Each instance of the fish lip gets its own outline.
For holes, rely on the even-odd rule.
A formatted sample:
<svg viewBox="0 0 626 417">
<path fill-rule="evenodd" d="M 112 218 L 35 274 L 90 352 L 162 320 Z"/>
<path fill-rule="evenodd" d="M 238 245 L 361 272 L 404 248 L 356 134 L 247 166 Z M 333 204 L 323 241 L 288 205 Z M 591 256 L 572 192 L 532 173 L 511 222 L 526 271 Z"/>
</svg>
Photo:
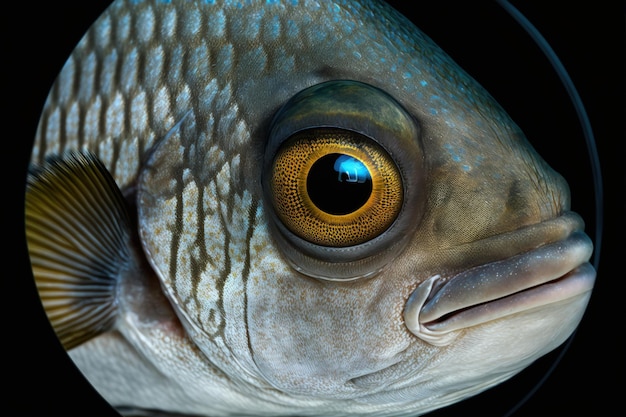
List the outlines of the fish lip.
<svg viewBox="0 0 626 417">
<path fill-rule="evenodd" d="M 593 289 L 595 278 L 595 270 L 588 262 L 593 249 L 592 241 L 582 231 L 575 229 L 565 238 L 536 247 L 504 259 L 496 260 L 477 266 L 448 277 L 435 275 L 421 283 L 412 293 L 406 303 L 404 312 L 405 324 L 413 334 L 434 345 L 447 345 L 458 336 L 459 330 L 478 325 L 514 314 L 582 296 Z"/>
</svg>

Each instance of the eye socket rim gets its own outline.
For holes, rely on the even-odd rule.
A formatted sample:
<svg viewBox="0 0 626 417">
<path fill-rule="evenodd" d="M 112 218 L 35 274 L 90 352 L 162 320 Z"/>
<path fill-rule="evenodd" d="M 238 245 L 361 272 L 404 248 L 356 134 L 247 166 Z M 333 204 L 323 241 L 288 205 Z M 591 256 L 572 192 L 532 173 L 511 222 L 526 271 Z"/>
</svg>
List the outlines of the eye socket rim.
<svg viewBox="0 0 626 417">
<path fill-rule="evenodd" d="M 396 100 L 384 91 L 363 82 L 352 80 L 330 80 L 311 86 L 297 93 L 280 108 L 271 122 L 263 162 L 262 187 L 265 206 L 267 207 L 268 224 L 275 242 L 286 260 L 296 271 L 313 278 L 334 281 L 347 281 L 376 275 L 401 253 L 413 235 L 423 216 L 426 193 L 422 192 L 426 174 L 419 124 Z M 403 199 L 400 209 L 394 221 L 382 233 L 370 240 L 353 246 L 335 247 L 317 245 L 299 237 L 288 229 L 273 211 L 271 192 L 268 177 L 277 151 L 284 142 L 296 133 L 313 128 L 331 128 L 352 131 L 368 138 L 382 148 L 392 159 L 401 176 Z"/>
</svg>

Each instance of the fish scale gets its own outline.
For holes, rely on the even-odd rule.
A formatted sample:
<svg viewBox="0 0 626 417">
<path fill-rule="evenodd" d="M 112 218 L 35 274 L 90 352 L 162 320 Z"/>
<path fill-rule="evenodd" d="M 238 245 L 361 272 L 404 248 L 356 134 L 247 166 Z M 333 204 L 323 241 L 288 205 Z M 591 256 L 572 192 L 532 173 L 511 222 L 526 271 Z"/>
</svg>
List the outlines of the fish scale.
<svg viewBox="0 0 626 417">
<path fill-rule="evenodd" d="M 85 182 L 84 189 L 126 201 L 133 220 L 127 254 L 108 268 L 105 280 L 118 308 L 106 317 L 116 324 L 93 331 L 97 336 L 71 349 L 69 354 L 104 398 L 125 412 L 160 410 L 166 413 L 201 415 L 415 415 L 455 402 L 506 379 L 561 342 L 580 319 L 594 276 L 584 266 L 590 247 L 586 239 L 565 240 L 583 226 L 570 210 L 566 183 L 543 162 L 505 111 L 473 80 L 411 23 L 383 3 L 364 1 L 195 1 L 117 1 L 113 2 L 77 45 L 52 89 L 42 115 L 33 152 L 29 194 L 46 174 L 54 180 L 67 154 L 79 161 L 67 169 L 69 178 Z M 288 127 L 309 116 L 280 110 L 321 91 L 359 91 L 342 117 L 317 109 L 322 115 L 315 126 L 353 129 L 377 143 L 396 165 L 404 184 L 399 212 L 385 232 L 362 244 L 340 248 L 303 241 L 278 221 L 265 185 L 273 167 L 268 150 L 291 145 L 288 138 L 276 144 L 275 126 Z M 507 291 L 528 286 L 531 279 L 513 285 L 497 276 L 499 304 L 525 313 L 494 318 L 472 304 L 486 299 L 483 292 L 465 295 L 454 289 L 491 287 L 476 274 L 465 273 L 486 264 L 496 271 L 525 267 L 509 260 L 522 260 L 540 271 L 546 267 L 532 258 L 541 246 L 569 274 L 555 278 L 571 297 L 529 307 Z M 34 230 L 31 243 L 42 239 L 43 254 L 32 252 L 33 264 L 46 275 L 47 255 L 62 265 L 70 262 Z M 92 190 L 83 175 L 100 160 L 118 188 Z M 365 112 L 366 102 L 384 103 L 395 111 L 374 111 L 376 118 L 349 128 L 346 119 Z M 106 224 L 67 220 L 72 232 L 108 238 Z M 446 313 L 433 324 L 419 320 L 422 306 Z M 28 197 L 27 219 L 38 219 L 40 206 Z M 68 304 L 69 324 L 85 312 Z M 67 278 L 78 291 L 92 281 Z M 38 285 L 46 305 L 46 285 L 58 285 L 54 279 Z M 563 252 L 578 254 L 567 259 L 552 249 L 562 243 Z M 121 214 L 102 206 L 113 224 Z M 444 309 L 434 294 L 440 290 L 447 295 Z M 538 275 L 532 285 L 555 279 Z M 57 187 L 62 199 L 70 180 Z M 58 168 L 46 161 L 59 157 Z"/>
</svg>

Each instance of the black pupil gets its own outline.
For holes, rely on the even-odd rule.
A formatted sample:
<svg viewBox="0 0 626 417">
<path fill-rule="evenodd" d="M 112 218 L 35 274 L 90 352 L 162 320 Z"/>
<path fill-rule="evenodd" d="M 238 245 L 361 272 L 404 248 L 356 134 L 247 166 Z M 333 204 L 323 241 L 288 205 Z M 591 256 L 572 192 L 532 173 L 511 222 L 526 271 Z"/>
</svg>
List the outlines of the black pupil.
<svg viewBox="0 0 626 417">
<path fill-rule="evenodd" d="M 312 165 L 307 178 L 307 191 L 311 200 L 320 210 L 333 215 L 344 215 L 352 213 L 357 210 L 367 202 L 372 192 L 372 182 L 370 173 L 362 162 L 348 155 L 336 153 L 331 153 L 320 158 Z"/>
</svg>

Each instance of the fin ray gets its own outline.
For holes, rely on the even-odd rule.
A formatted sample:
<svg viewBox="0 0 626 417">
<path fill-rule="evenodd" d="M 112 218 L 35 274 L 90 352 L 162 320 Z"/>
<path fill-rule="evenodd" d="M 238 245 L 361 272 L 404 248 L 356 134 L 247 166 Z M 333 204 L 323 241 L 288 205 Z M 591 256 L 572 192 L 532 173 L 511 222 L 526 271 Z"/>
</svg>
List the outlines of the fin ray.
<svg viewBox="0 0 626 417">
<path fill-rule="evenodd" d="M 54 329 L 65 348 L 70 349 L 114 327 L 117 312 L 116 299 L 116 286 L 121 273 L 129 268 L 130 257 L 130 223 L 123 196 L 109 173 L 95 155 L 88 153 L 70 152 L 60 157 L 49 158 L 42 166 L 32 168 L 28 178 L 26 197 L 26 234 L 33 272 L 43 305 Z"/>
</svg>

